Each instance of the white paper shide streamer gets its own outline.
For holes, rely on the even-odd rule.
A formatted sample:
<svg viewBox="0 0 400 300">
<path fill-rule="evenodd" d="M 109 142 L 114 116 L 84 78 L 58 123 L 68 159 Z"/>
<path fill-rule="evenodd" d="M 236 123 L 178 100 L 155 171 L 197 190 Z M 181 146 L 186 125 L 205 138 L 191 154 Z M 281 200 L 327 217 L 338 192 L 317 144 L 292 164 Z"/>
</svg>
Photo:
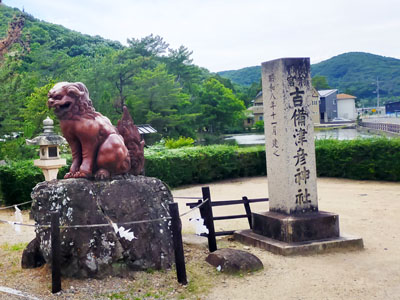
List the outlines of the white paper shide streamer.
<svg viewBox="0 0 400 300">
<path fill-rule="evenodd" d="M 112 222 L 111 223 L 113 228 L 118 235 L 122 238 L 124 238 L 129 241 L 132 241 L 133 239 L 137 239 L 137 237 L 135 237 L 133 232 L 130 231 L 130 229 L 126 229 L 122 226 L 118 228 L 118 225 Z"/>
<path fill-rule="evenodd" d="M 201 217 L 198 212 L 197 212 L 195 216 L 193 218 L 189 219 L 189 222 L 193 224 L 195 228 L 195 231 L 197 235 L 202 235 L 200 234 L 204 233 L 208 234 L 209 232 L 208 228 L 204 225 L 204 219 L 202 218 Z"/>
<path fill-rule="evenodd" d="M 22 223 L 23 221 L 21 210 L 15 205 L 14 208 L 15 206 L 15 212 L 14 214 L 15 218 L 15 222 L 18 223 Z M 13 224 L 14 230 L 18 233 L 22 232 L 21 231 L 21 226 L 16 224 Z"/>
</svg>

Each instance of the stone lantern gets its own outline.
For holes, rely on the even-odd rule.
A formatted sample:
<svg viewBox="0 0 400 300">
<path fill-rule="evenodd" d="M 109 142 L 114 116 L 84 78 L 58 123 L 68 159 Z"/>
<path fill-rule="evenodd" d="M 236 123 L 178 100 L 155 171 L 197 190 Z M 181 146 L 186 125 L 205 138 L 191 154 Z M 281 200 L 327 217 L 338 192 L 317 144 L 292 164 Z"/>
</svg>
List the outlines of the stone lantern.
<svg viewBox="0 0 400 300">
<path fill-rule="evenodd" d="M 59 146 L 66 143 L 66 141 L 63 137 L 58 135 L 53 132 L 54 126 L 53 120 L 48 117 L 43 121 L 44 132 L 40 135 L 36 137 L 31 140 L 26 139 L 26 143 L 29 145 L 40 145 L 40 150 L 39 154 L 40 158 L 34 161 L 34 165 L 42 169 L 46 181 L 57 179 L 57 175 L 59 168 L 66 165 L 66 159 L 60 158 L 60 153 Z"/>
</svg>

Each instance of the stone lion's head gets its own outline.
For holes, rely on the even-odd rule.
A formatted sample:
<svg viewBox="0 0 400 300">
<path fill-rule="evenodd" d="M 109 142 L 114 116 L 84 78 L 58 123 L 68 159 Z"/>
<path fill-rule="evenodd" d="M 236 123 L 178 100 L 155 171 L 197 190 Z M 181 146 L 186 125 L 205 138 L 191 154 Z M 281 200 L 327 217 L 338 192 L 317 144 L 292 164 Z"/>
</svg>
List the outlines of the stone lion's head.
<svg viewBox="0 0 400 300">
<path fill-rule="evenodd" d="M 94 109 L 91 99 L 89 98 L 89 94 L 88 90 L 84 84 L 80 82 L 73 83 L 65 82 L 59 82 L 49 91 L 48 96 L 48 107 L 53 108 L 56 115 L 60 120 L 65 119 L 72 119 L 78 116 L 83 116 L 91 118 L 95 118 L 98 113 Z"/>
</svg>

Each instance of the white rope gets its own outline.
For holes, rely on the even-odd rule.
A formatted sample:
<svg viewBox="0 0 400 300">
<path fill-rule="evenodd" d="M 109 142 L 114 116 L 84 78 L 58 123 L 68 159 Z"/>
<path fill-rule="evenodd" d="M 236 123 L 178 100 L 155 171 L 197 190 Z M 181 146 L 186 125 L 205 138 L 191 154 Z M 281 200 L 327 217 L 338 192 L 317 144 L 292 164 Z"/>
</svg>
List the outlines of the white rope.
<svg viewBox="0 0 400 300">
<path fill-rule="evenodd" d="M 22 203 L 17 204 L 5 207 L 0 207 L 0 210 L 5 210 L 10 208 L 14 208 L 16 206 L 21 206 L 25 204 L 27 204 L 33 202 L 33 200 L 29 201 Z"/>
<path fill-rule="evenodd" d="M 140 224 L 144 223 L 157 222 L 170 220 L 173 218 L 169 217 L 165 217 L 161 218 L 148 220 L 133 221 L 120 223 L 121 222 L 115 222 L 119 225 L 125 225 Z M 113 226 L 111 225 L 113 224 L 110 223 L 106 224 L 99 224 L 77 225 L 64 225 L 60 226 L 60 229 L 71 228 L 93 228 L 102 227 Z M 15 225 L 39 228 L 51 228 L 51 224 L 40 225 L 26 224 L 19 222 L 9 221 L 0 219 L 0 222 L 3 223 L 9 224 L 15 226 Z M 210 199 L 206 199 L 199 204 L 188 211 L 179 215 L 182 217 L 190 213 L 199 208 L 206 203 Z"/>
<path fill-rule="evenodd" d="M 45 228 L 49 228 L 52 226 L 48 225 L 42 225 L 26 224 L 18 222 L 3 220 L 0 219 L 0 223 L 4 223 L 12 225 L 26 226 L 28 227 Z"/>
<path fill-rule="evenodd" d="M 199 208 L 203 205 L 208 201 L 210 200 L 208 198 L 206 199 L 198 205 L 194 207 L 188 211 L 180 215 L 180 217 L 182 217 L 190 213 Z"/>
<path fill-rule="evenodd" d="M 165 217 L 163 218 L 148 220 L 134 221 L 121 223 L 119 222 L 115 222 L 119 225 L 126 225 L 137 224 L 155 222 L 166 221 L 172 219 L 171 217 Z M 61 228 L 84 228 L 103 227 L 112 226 L 112 224 L 91 224 L 87 225 L 63 225 L 59 227 Z"/>
</svg>

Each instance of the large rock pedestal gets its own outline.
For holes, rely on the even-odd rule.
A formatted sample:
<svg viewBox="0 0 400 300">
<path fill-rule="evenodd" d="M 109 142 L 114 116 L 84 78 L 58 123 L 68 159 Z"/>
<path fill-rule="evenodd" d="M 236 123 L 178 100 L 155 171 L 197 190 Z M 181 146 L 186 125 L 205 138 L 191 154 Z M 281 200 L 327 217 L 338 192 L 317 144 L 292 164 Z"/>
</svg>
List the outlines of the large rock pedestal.
<svg viewBox="0 0 400 300">
<path fill-rule="evenodd" d="M 130 271 L 150 269 L 164 269 L 170 267 L 173 262 L 174 254 L 170 226 L 170 220 L 157 220 L 169 216 L 168 203 L 173 201 L 172 195 L 166 186 L 158 179 L 141 176 L 125 175 L 116 177 L 108 181 L 92 181 L 84 179 L 71 179 L 47 182 L 42 182 L 35 187 L 32 193 L 33 202 L 32 213 L 37 224 L 50 224 L 50 212 L 56 211 L 60 212 L 61 238 L 61 271 L 63 276 L 83 278 L 88 277 L 102 277 L 110 275 L 126 276 Z M 46 228 L 38 228 L 36 234 L 36 238 L 27 248 L 23 256 L 23 267 L 30 267 L 37 266 L 31 256 L 43 257 L 46 262 L 51 262 L 50 230 Z M 113 224 L 117 224 L 118 234 L 113 226 L 91 227 L 67 227 L 76 225 Z M 151 222 L 132 224 L 127 225 L 122 223 L 143 220 L 156 220 Z M 24 266 L 24 262 L 31 263 Z"/>
</svg>

